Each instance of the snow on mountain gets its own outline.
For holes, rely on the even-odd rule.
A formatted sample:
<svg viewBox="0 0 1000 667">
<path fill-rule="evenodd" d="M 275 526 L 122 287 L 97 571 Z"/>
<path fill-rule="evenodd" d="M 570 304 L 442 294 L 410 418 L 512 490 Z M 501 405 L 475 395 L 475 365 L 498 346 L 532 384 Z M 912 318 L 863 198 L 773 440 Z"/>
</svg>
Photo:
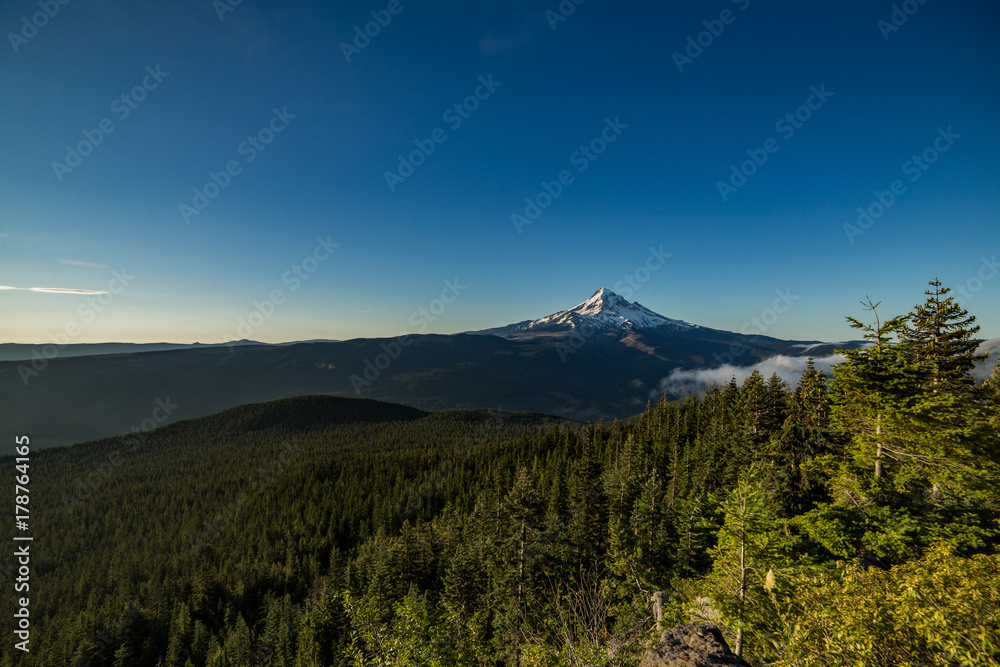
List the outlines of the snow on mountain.
<svg viewBox="0 0 1000 667">
<path fill-rule="evenodd" d="M 588 299 L 572 309 L 561 311 L 539 319 L 514 324 L 504 328 L 507 333 L 523 333 L 575 329 L 598 330 L 644 329 L 650 328 L 667 327 L 677 330 L 689 330 L 696 326 L 682 321 L 664 317 L 635 302 L 630 302 L 612 291 L 602 287 Z"/>
</svg>

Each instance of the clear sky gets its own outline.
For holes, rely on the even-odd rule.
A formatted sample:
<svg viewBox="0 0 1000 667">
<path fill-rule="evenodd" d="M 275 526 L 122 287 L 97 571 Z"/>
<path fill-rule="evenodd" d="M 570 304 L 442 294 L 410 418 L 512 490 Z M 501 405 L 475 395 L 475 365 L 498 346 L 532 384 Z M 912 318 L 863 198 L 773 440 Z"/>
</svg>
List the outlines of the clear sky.
<svg viewBox="0 0 1000 667">
<path fill-rule="evenodd" d="M 630 3 L 514 0 L 321 2 L 211 1 L 8 0 L 0 4 L 0 286 L 0 320 L 0 342 L 43 342 L 65 331 L 71 341 L 214 342 L 245 337 L 268 341 L 395 335 L 404 331 L 454 332 L 502 325 L 572 307 L 604 285 L 666 316 L 735 331 L 774 305 L 777 289 L 792 297 L 765 333 L 784 338 L 838 340 L 855 337 L 842 316 L 862 314 L 857 301 L 870 294 L 891 315 L 910 309 L 933 276 L 965 290 L 964 303 L 980 319 L 984 337 L 1000 336 L 1000 160 L 1000 6 L 991 1 L 940 0 L 811 2 L 730 1 Z M 90 294 L 32 291 L 30 287 L 107 292 Z M 878 215 L 857 225 L 859 206 Z"/>
</svg>

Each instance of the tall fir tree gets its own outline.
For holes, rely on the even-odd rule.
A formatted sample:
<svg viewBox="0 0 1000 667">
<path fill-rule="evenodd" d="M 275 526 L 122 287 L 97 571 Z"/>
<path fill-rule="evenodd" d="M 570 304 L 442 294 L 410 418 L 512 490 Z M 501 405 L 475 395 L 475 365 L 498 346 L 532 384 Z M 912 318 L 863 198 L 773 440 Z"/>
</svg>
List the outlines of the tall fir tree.
<svg viewBox="0 0 1000 667">
<path fill-rule="evenodd" d="M 919 361 L 929 365 L 928 390 L 937 391 L 946 386 L 950 388 L 963 387 L 970 389 L 974 383 L 970 373 L 977 362 L 985 359 L 986 355 L 975 354 L 980 342 L 974 337 L 981 329 L 975 322 L 976 318 L 958 304 L 949 294 L 951 290 L 943 286 L 939 279 L 929 281 L 930 289 L 925 291 L 927 298 L 923 304 L 919 304 L 908 314 L 908 326 L 900 330 L 901 340 L 908 344 L 910 352 Z"/>
<path fill-rule="evenodd" d="M 836 427 L 850 437 L 852 454 L 857 464 L 869 467 L 875 480 L 881 480 L 885 474 L 887 457 L 905 455 L 899 443 L 904 427 L 905 415 L 921 383 L 922 375 L 918 366 L 914 365 L 897 338 L 906 326 L 906 316 L 898 316 L 882 322 L 876 310 L 881 303 L 873 303 L 870 298 L 861 304 L 874 315 L 874 324 L 864 324 L 851 316 L 846 318 L 851 327 L 862 331 L 869 345 L 858 349 L 838 351 L 845 356 L 845 361 L 835 366 L 831 385 L 833 406 L 831 416 Z"/>
<path fill-rule="evenodd" d="M 742 418 L 742 426 L 749 438 L 751 446 L 755 450 L 765 440 L 767 421 L 768 399 L 768 390 L 764 379 L 761 373 L 755 369 L 743 382 L 739 392 L 740 400 L 740 410 Z"/>
<path fill-rule="evenodd" d="M 777 434 L 773 437 L 773 462 L 771 474 L 774 484 L 776 500 L 784 516 L 789 517 L 806 511 L 817 503 L 827 500 L 823 475 L 809 464 L 816 458 L 833 453 L 836 440 L 830 426 L 830 397 L 825 376 L 822 371 L 816 368 L 814 360 L 810 357 L 796 387 L 788 401 L 788 415 Z"/>
<path fill-rule="evenodd" d="M 943 484 L 964 484 L 981 472 L 978 468 L 986 459 L 995 435 L 986 428 L 986 408 L 970 374 L 977 363 L 987 357 L 976 353 L 979 343 L 975 336 L 981 328 L 975 324 L 976 318 L 958 304 L 938 279 L 930 281 L 925 302 L 916 306 L 908 316 L 908 325 L 899 333 L 906 351 L 923 369 L 924 375 L 921 388 L 911 410 L 910 431 L 910 457 L 906 462 L 905 473 L 912 486 L 930 486 L 930 501 L 940 502 Z"/>
<path fill-rule="evenodd" d="M 734 654 L 742 656 L 748 643 L 759 649 L 767 643 L 763 639 L 777 622 L 777 611 L 768 593 L 774 587 L 775 577 L 774 572 L 787 564 L 778 522 L 771 510 L 772 503 L 761 477 L 761 465 L 756 462 L 742 471 L 734 487 L 722 498 L 719 508 L 723 516 L 723 524 L 717 535 L 717 542 L 711 553 L 714 565 L 706 580 L 713 599 L 727 625 L 735 631 Z"/>
</svg>

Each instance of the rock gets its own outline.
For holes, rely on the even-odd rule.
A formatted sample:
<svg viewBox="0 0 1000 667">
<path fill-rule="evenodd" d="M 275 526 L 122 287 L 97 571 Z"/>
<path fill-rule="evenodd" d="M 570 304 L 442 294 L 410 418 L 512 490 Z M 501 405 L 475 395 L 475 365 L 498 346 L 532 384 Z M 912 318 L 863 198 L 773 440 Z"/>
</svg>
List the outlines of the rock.
<svg viewBox="0 0 1000 667">
<path fill-rule="evenodd" d="M 729 666 L 750 667 L 747 663 L 732 653 L 720 630 L 716 627 L 690 624 L 684 624 L 664 631 L 659 643 L 648 649 L 640 667 L 706 667 Z"/>
</svg>

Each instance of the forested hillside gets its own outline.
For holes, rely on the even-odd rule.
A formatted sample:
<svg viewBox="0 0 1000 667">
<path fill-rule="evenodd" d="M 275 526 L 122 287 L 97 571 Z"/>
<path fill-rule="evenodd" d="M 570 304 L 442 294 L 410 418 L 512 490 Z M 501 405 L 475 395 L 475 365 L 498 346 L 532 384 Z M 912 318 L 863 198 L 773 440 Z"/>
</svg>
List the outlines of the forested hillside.
<svg viewBox="0 0 1000 667">
<path fill-rule="evenodd" d="M 311 397 L 247 406 L 165 427 L 140 440 L 107 440 L 37 453 L 32 461 L 33 639 L 29 655 L 2 644 L 0 665 L 186 666 L 473 665 L 637 665 L 656 630 L 649 597 L 658 590 L 666 594 L 663 624 L 702 619 L 718 624 L 750 663 L 792 665 L 990 665 L 1000 656 L 999 492 L 1000 367 L 983 387 L 970 381 L 978 328 L 937 283 L 910 316 L 884 318 L 874 305 L 856 325 L 873 345 L 849 352 L 832 379 L 810 367 L 796 386 L 756 374 L 675 403 L 665 400 L 624 422 L 581 424 L 529 414 L 482 411 L 426 412 L 372 401 Z"/>
</svg>

